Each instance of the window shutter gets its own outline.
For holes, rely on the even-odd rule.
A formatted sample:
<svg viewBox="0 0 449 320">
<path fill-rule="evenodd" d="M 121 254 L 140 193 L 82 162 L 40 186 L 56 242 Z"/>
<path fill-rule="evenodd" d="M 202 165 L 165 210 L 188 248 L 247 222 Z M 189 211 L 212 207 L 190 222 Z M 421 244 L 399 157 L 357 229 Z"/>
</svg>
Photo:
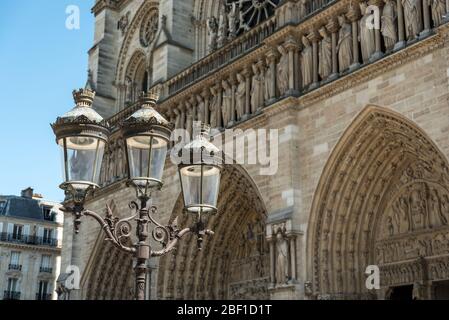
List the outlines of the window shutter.
<svg viewBox="0 0 449 320">
<path fill-rule="evenodd" d="M 14 233 L 13 232 L 14 226 L 12 223 L 8 223 L 7 229 L 7 233 L 10 234 Z"/>
<path fill-rule="evenodd" d="M 42 227 L 38 227 L 38 231 L 37 235 L 38 237 L 43 238 L 44 232 L 44 228 Z"/>
<path fill-rule="evenodd" d="M 3 222 L 0 222 L 0 233 L 3 233 Z"/>
</svg>

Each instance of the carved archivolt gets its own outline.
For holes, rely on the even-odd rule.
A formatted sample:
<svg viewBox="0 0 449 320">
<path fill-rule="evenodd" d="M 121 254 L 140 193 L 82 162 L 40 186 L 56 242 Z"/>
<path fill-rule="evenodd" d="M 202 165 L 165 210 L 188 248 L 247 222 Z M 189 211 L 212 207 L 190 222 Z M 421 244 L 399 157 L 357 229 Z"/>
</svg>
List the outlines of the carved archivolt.
<svg viewBox="0 0 449 320">
<path fill-rule="evenodd" d="M 380 107 L 368 106 L 357 118 L 345 133 L 335 148 L 324 170 L 314 199 L 308 233 L 309 273 L 313 274 L 313 291 L 317 296 L 345 297 L 367 297 L 364 273 L 368 265 L 379 265 L 383 273 L 395 275 L 381 278 L 382 286 L 391 286 L 397 281 L 396 271 L 402 274 L 401 283 L 412 283 L 422 279 L 416 266 L 400 264 L 406 260 L 423 258 L 427 261 L 430 257 L 449 253 L 447 244 L 449 211 L 449 173 L 447 161 L 432 141 L 415 124 L 396 113 Z"/>
<path fill-rule="evenodd" d="M 208 228 L 214 231 L 215 235 L 206 239 L 202 251 L 198 251 L 194 237 L 187 238 L 180 242 L 178 249 L 174 255 L 161 258 L 158 274 L 158 299 L 267 299 L 269 282 L 269 252 L 265 237 L 265 225 L 266 211 L 256 189 L 247 176 L 243 175 L 237 168 L 226 168 L 223 178 L 218 208 L 219 214 L 209 219 Z M 186 225 L 191 222 L 192 218 L 182 214 L 182 200 L 178 199 L 172 218 L 179 216 L 181 225 Z"/>
</svg>

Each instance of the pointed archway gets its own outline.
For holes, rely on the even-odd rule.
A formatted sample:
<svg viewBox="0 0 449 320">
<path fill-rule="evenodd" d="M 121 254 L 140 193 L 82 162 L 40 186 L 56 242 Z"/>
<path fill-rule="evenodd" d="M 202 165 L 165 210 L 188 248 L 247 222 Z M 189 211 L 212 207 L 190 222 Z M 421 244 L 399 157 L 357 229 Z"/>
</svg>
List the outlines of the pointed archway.
<svg viewBox="0 0 449 320">
<path fill-rule="evenodd" d="M 318 298 L 339 299 L 382 298 L 381 291 L 370 291 L 365 286 L 365 269 L 371 265 L 379 266 L 381 273 L 381 285 L 385 290 L 408 285 L 414 286 L 413 294 L 429 298 L 430 290 L 426 291 L 433 281 L 449 279 L 449 272 L 443 267 L 448 264 L 447 255 L 449 251 L 449 172 L 447 160 L 427 135 L 415 124 L 398 113 L 376 106 L 367 106 L 343 135 L 332 153 L 324 170 L 314 197 L 308 232 L 308 274 L 312 275 L 313 294 Z"/>
<path fill-rule="evenodd" d="M 196 239 L 192 236 L 187 237 L 180 242 L 176 254 L 161 258 L 158 274 L 158 299 L 196 299 L 200 300 L 215 299 L 268 299 L 269 269 L 269 251 L 265 236 L 266 210 L 256 187 L 249 176 L 240 168 L 233 166 L 227 166 L 223 172 L 218 206 L 219 214 L 210 218 L 208 222 L 208 228 L 214 231 L 215 235 L 205 239 L 203 252 L 197 250 Z M 192 218 L 182 214 L 182 199 L 179 198 L 173 212 L 172 219 L 178 216 L 183 227 L 192 223 Z"/>
</svg>

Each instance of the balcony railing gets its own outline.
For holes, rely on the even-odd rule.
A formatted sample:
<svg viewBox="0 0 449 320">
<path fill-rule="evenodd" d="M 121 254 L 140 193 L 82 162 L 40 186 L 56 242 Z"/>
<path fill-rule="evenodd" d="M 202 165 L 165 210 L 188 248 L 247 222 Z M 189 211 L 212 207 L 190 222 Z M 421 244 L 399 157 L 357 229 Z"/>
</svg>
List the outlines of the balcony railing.
<svg viewBox="0 0 449 320">
<path fill-rule="evenodd" d="M 45 301 L 52 300 L 52 296 L 51 294 L 43 293 L 36 293 L 36 300 L 41 301 Z"/>
<path fill-rule="evenodd" d="M 21 292 L 11 291 L 4 291 L 3 301 L 4 300 L 20 300 Z"/>
<path fill-rule="evenodd" d="M 9 268 L 8 268 L 9 270 L 22 271 L 22 265 L 16 264 L 9 264 Z"/>
<path fill-rule="evenodd" d="M 49 274 L 53 273 L 53 268 L 49 267 L 40 267 L 40 272 L 43 273 L 51 273 Z"/>
<path fill-rule="evenodd" d="M 58 240 L 53 238 L 40 237 L 36 236 L 28 236 L 22 235 L 18 236 L 10 233 L 0 233 L 0 241 L 7 242 L 22 244 L 33 245 L 56 247 L 58 246 Z"/>
</svg>

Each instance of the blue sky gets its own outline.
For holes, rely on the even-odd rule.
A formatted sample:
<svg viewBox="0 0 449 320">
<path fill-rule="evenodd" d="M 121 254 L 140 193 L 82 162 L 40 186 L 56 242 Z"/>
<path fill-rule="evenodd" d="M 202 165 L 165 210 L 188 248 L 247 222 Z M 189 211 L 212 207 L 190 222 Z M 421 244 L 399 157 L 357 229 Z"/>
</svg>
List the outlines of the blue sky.
<svg viewBox="0 0 449 320">
<path fill-rule="evenodd" d="M 71 94 L 73 89 L 84 86 L 87 78 L 88 51 L 93 44 L 94 19 L 90 11 L 94 0 L 0 0 L 0 9 L 2 15 L 0 22 L 0 194 L 5 195 L 20 194 L 21 190 L 30 186 L 47 199 L 63 200 L 63 192 L 57 188 L 61 181 L 60 154 L 49 124 L 74 106 Z M 81 13 L 80 30 L 69 30 L 65 28 L 67 18 L 66 9 L 69 5 L 78 5 Z"/>
</svg>

